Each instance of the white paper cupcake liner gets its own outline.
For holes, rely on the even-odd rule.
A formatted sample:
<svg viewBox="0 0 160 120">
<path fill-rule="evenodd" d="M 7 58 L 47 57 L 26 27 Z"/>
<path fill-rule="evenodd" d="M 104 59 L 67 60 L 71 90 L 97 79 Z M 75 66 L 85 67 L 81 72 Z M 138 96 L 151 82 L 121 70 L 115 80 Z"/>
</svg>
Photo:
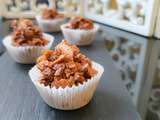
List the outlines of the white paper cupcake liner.
<svg viewBox="0 0 160 120">
<path fill-rule="evenodd" d="M 36 19 L 40 28 L 45 32 L 56 32 L 60 31 L 60 27 L 63 23 L 64 24 L 65 19 L 64 18 L 60 18 L 51 20 L 46 20 L 44 19 L 40 16 L 36 16 Z"/>
<path fill-rule="evenodd" d="M 3 39 L 3 43 L 9 53 L 16 62 L 26 64 L 34 63 L 36 60 L 41 54 L 42 50 L 50 49 L 51 48 L 54 41 L 54 37 L 52 35 L 46 34 L 44 33 L 43 35 L 45 39 L 49 41 L 49 43 L 47 45 L 43 46 L 21 46 L 17 47 L 12 45 L 11 40 L 11 36 L 8 36 Z"/>
<path fill-rule="evenodd" d="M 88 104 L 92 97 L 95 91 L 101 77 L 103 73 L 104 69 L 101 65 L 95 62 L 92 62 L 93 68 L 97 70 L 98 71 L 97 75 L 96 75 L 92 78 L 88 80 L 84 83 L 77 86 L 73 86 L 70 88 L 71 87 L 61 88 L 61 87 L 57 89 L 55 87 L 51 88 L 48 86 L 44 86 L 44 85 L 39 83 L 40 76 L 40 72 L 38 68 L 35 66 L 29 71 L 29 75 L 32 81 L 36 87 L 44 101 L 50 106 L 57 109 L 66 110 L 72 110 L 80 108 Z"/>
<path fill-rule="evenodd" d="M 72 29 L 66 28 L 67 24 L 65 24 L 61 26 L 61 29 L 66 40 L 71 44 L 73 44 L 81 46 L 87 45 L 91 44 L 94 39 L 95 36 L 99 28 L 99 25 L 95 24 L 93 29 L 92 30 L 88 30 Z"/>
</svg>

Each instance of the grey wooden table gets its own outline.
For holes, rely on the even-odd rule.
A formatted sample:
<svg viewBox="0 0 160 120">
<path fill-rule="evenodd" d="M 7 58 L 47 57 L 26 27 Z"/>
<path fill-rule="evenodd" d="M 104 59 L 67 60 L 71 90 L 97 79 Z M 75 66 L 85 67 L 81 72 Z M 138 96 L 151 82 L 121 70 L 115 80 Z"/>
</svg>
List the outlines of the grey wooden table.
<svg viewBox="0 0 160 120">
<path fill-rule="evenodd" d="M 81 51 L 87 55 L 88 57 L 104 66 L 104 73 L 92 100 L 88 105 L 80 109 L 73 111 L 62 111 L 54 109 L 45 104 L 34 86 L 29 78 L 28 74 L 28 70 L 33 66 L 31 65 L 25 65 L 19 64 L 14 62 L 6 51 L 0 58 L 0 116 L 0 120 L 139 120 L 139 116 L 126 89 L 121 80 L 120 75 L 113 63 L 111 58 L 107 52 L 105 48 L 104 42 L 98 34 L 95 40 L 92 45 L 85 47 L 80 47 Z M 55 45 L 60 41 L 62 37 L 61 33 L 55 33 L 54 35 L 56 39 L 54 45 Z"/>
</svg>

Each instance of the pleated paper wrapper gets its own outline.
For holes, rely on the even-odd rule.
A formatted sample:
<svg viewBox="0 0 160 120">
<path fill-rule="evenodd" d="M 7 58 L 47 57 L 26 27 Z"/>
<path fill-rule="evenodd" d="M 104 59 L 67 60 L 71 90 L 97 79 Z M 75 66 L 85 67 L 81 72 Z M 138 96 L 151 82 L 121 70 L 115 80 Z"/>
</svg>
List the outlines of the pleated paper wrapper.
<svg viewBox="0 0 160 120">
<path fill-rule="evenodd" d="M 49 49 L 51 48 L 54 41 L 54 37 L 48 34 L 46 34 L 44 33 L 43 35 L 45 39 L 49 41 L 47 45 L 43 46 L 19 46 L 17 47 L 12 45 L 11 40 L 11 36 L 8 36 L 3 39 L 3 43 L 7 50 L 11 56 L 16 62 L 24 64 L 28 64 L 35 63 L 37 58 L 40 56 L 43 50 Z"/>
<path fill-rule="evenodd" d="M 94 23 L 94 28 L 90 30 L 86 30 L 74 29 L 67 28 L 67 24 L 65 24 L 61 26 L 61 29 L 66 40 L 71 44 L 80 45 L 78 46 L 83 46 L 91 44 L 94 39 L 99 28 L 99 25 L 95 24 Z"/>
<path fill-rule="evenodd" d="M 98 72 L 96 75 L 82 84 L 80 84 L 77 86 L 68 87 L 62 88 L 63 87 L 57 88 L 53 87 L 53 88 L 48 87 L 50 86 L 44 86 L 44 85 L 39 83 L 40 75 L 41 75 L 39 69 L 35 66 L 29 71 L 29 75 L 31 79 L 38 91 L 39 91 L 40 95 L 47 104 L 52 107 L 57 109 L 66 110 L 72 110 L 80 108 L 84 106 L 89 103 L 90 99 L 91 100 L 94 93 L 102 75 L 104 70 L 103 66 L 95 62 L 92 62 L 93 68 L 95 68 Z"/>
<path fill-rule="evenodd" d="M 56 32 L 60 31 L 60 27 L 63 23 L 64 24 L 65 19 L 63 18 L 59 18 L 51 20 L 46 20 L 44 19 L 40 16 L 36 16 L 36 19 L 40 28 L 45 32 Z"/>
</svg>

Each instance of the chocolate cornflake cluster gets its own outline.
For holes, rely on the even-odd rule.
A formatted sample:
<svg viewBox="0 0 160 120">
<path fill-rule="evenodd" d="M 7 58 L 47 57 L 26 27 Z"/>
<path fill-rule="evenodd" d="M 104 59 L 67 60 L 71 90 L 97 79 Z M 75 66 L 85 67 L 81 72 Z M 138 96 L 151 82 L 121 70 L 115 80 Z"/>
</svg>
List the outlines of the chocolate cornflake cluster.
<svg viewBox="0 0 160 120">
<path fill-rule="evenodd" d="M 57 88 L 61 87 L 64 88 L 67 86 L 71 87 L 74 85 L 79 86 L 77 85 L 82 84 L 89 79 L 94 76 L 97 72 L 96 70 L 92 68 L 92 66 L 91 62 L 86 56 L 79 52 L 81 51 L 74 45 L 71 45 L 66 42 L 66 40 L 62 40 L 62 42 L 55 47 L 55 50 L 48 50 L 44 51 L 43 55 L 38 58 L 37 62 L 37 66 L 41 73 L 41 76 L 40 83 L 45 85 L 46 86 L 50 86 L 51 88 L 55 86 Z"/>
<path fill-rule="evenodd" d="M 50 19 L 63 18 L 64 16 L 64 14 L 59 13 L 55 10 L 57 9 L 52 9 L 46 8 L 48 9 L 44 9 L 44 11 L 42 13 L 42 18 L 45 19 Z"/>
<path fill-rule="evenodd" d="M 78 16 L 71 18 L 71 19 L 68 24 L 67 28 L 74 29 L 82 29 L 89 30 L 94 28 L 93 21 L 91 19 L 83 18 L 79 16 Z"/>
<path fill-rule="evenodd" d="M 43 38 L 43 35 L 41 29 L 33 24 L 31 20 L 25 19 L 21 19 L 19 20 L 14 20 L 12 23 L 13 32 L 12 33 L 12 45 L 15 46 L 43 46 L 47 44 L 49 42 Z"/>
</svg>

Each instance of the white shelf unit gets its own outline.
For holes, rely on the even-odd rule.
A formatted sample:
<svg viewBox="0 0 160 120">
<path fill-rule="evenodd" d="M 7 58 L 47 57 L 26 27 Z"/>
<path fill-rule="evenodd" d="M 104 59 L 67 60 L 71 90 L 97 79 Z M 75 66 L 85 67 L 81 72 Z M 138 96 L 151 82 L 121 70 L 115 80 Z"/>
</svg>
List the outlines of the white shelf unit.
<svg viewBox="0 0 160 120">
<path fill-rule="evenodd" d="M 151 90 L 156 67 L 159 53 L 160 43 L 159 41 L 155 42 L 152 40 L 147 39 L 141 36 L 139 36 L 129 33 L 123 31 L 117 30 L 112 29 L 108 30 L 102 27 L 103 33 L 102 31 L 102 35 L 104 39 L 112 42 L 113 44 L 113 40 L 115 42 L 114 45 L 117 46 L 117 44 L 121 44 L 119 38 L 122 37 L 127 40 L 127 43 L 124 44 L 126 50 L 128 51 L 130 46 L 135 46 L 136 44 L 139 45 L 140 51 L 138 54 L 138 57 L 134 58 L 134 60 L 136 64 L 136 76 L 134 82 L 129 79 L 130 78 L 126 78 L 126 80 L 123 80 L 125 85 L 130 84 L 129 93 L 131 93 L 132 99 L 135 105 L 143 118 L 145 117 L 147 109 L 148 99 L 149 99 Z M 126 55 L 120 55 L 119 49 L 119 47 L 115 47 L 108 53 L 110 53 L 112 57 L 112 53 L 118 53 L 120 56 L 118 61 L 115 61 L 115 64 L 120 71 L 123 70 L 127 71 L 127 70 L 126 67 L 122 66 L 123 61 L 125 61 L 125 64 L 128 65 L 132 60 L 129 59 L 129 57 L 125 57 L 131 54 L 128 52 L 127 51 Z M 120 48 L 120 49 L 124 49 L 125 48 Z M 127 72 L 125 73 L 128 74 Z"/>
<path fill-rule="evenodd" d="M 131 23 L 130 21 L 117 19 L 115 18 L 109 18 L 102 14 L 103 15 L 100 15 L 93 13 L 89 11 L 88 0 L 85 0 L 84 5 L 84 15 L 85 17 L 90 18 L 101 23 L 102 23 L 112 26 L 128 31 L 139 34 L 145 36 L 152 36 L 154 32 L 154 26 L 157 14 L 159 2 L 159 0 L 148 0 L 147 6 L 147 10 L 145 14 L 145 20 L 144 25 L 139 25 Z"/>
</svg>

